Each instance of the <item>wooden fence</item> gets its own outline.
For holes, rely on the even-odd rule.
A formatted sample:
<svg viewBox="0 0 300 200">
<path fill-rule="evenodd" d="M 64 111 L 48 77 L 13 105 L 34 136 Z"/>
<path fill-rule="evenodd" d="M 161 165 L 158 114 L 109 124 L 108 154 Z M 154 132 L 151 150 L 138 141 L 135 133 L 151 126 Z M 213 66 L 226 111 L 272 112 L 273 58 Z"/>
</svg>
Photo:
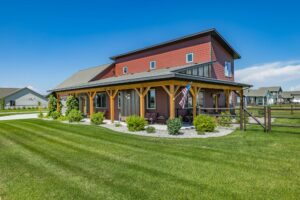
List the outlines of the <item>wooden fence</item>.
<svg viewBox="0 0 300 200">
<path fill-rule="evenodd" d="M 283 107 L 276 106 L 272 107 L 268 106 L 254 107 L 245 107 L 242 111 L 239 107 L 233 108 L 198 108 L 198 113 L 212 116 L 216 117 L 220 117 L 222 112 L 226 112 L 226 115 L 223 114 L 223 116 L 227 116 L 236 119 L 230 124 L 239 124 L 241 129 L 242 130 L 246 130 L 248 125 L 258 125 L 262 127 L 266 133 L 272 131 L 272 127 L 283 127 L 300 128 L 300 107 L 298 106 L 291 105 Z"/>
</svg>

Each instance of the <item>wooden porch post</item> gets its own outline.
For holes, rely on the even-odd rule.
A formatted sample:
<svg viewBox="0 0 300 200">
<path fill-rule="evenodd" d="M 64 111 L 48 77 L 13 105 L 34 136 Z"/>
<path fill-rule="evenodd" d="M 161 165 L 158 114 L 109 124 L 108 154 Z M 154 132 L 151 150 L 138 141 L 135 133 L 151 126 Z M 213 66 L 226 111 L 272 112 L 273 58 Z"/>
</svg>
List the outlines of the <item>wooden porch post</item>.
<svg viewBox="0 0 300 200">
<path fill-rule="evenodd" d="M 178 84 L 175 88 L 175 86 L 173 83 L 169 85 L 169 89 L 164 85 L 162 85 L 163 88 L 169 96 L 169 100 L 170 114 L 169 118 L 172 119 L 176 118 L 175 117 L 175 95 L 178 90 L 179 90 L 180 86 Z"/>
<path fill-rule="evenodd" d="M 94 100 L 96 93 L 97 92 L 88 92 L 89 99 L 90 113 L 90 117 L 93 115 L 94 111 Z"/>
<path fill-rule="evenodd" d="M 140 117 L 144 118 L 145 112 L 145 97 L 148 92 L 149 91 L 151 87 L 144 88 L 142 87 L 140 88 L 135 88 L 135 89 L 139 96 L 140 108 Z"/>
<path fill-rule="evenodd" d="M 230 106 L 230 97 L 231 91 L 229 90 L 224 90 L 226 101 L 226 106 L 229 112 Z"/>
<path fill-rule="evenodd" d="M 199 92 L 199 88 L 193 86 L 190 91 L 192 95 L 193 113 L 192 111 L 193 115 L 193 118 L 194 120 L 197 114 L 197 96 Z"/>
<path fill-rule="evenodd" d="M 115 97 L 118 92 L 118 89 L 114 90 L 106 90 L 107 93 L 110 99 L 110 118 L 112 123 L 114 123 L 114 119 L 115 109 L 114 101 Z"/>
<path fill-rule="evenodd" d="M 240 130 L 244 130 L 244 126 L 243 128 L 244 122 L 243 124 L 244 118 L 244 109 L 243 111 L 244 107 L 244 101 L 243 94 L 243 90 L 240 90 L 239 95 L 240 93 Z"/>
</svg>

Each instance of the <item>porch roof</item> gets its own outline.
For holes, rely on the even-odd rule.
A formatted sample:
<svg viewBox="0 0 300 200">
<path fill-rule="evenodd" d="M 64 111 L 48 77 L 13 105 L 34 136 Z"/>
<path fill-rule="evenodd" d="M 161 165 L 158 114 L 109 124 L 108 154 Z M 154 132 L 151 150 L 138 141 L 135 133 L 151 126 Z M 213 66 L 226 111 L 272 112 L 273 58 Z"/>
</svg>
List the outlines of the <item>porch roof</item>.
<svg viewBox="0 0 300 200">
<path fill-rule="evenodd" d="M 210 83 L 222 85 L 234 86 L 245 87 L 251 87 L 251 85 L 244 84 L 231 81 L 218 80 L 218 79 L 203 77 L 178 73 L 178 70 L 194 67 L 198 65 L 206 64 L 208 63 L 199 63 L 201 64 L 188 65 L 169 68 L 160 69 L 137 73 L 124 75 L 116 77 L 111 77 L 94 81 L 88 81 L 77 84 L 65 86 L 61 84 L 49 92 L 55 92 L 72 90 L 99 87 L 118 85 L 125 84 L 129 84 L 143 82 L 147 82 L 159 80 L 177 79 L 180 80 Z"/>
</svg>

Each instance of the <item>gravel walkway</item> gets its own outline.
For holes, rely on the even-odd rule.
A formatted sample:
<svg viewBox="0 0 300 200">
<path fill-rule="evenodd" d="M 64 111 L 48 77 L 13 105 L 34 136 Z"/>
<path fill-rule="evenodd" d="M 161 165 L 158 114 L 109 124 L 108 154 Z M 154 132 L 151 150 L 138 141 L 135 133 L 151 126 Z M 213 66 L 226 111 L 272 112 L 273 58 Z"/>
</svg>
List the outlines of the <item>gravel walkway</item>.
<svg viewBox="0 0 300 200">
<path fill-rule="evenodd" d="M 148 133 L 145 131 L 132 132 L 127 129 L 126 123 L 122 122 L 120 122 L 121 126 L 116 128 L 115 124 L 111 124 L 110 120 L 105 120 L 103 124 L 99 126 L 104 127 L 121 133 L 128 134 L 143 136 L 151 137 L 172 138 L 202 138 L 219 137 L 228 135 L 234 132 L 237 127 L 240 127 L 237 125 L 232 125 L 234 126 L 228 128 L 222 127 L 217 127 L 216 131 L 211 133 L 206 133 L 203 135 L 198 135 L 193 126 L 188 126 L 182 127 L 182 128 L 180 132 L 182 133 L 178 135 L 169 135 L 167 131 L 167 126 L 165 125 L 160 125 L 156 124 L 150 125 L 156 128 L 156 133 Z M 88 119 L 84 119 L 83 121 L 78 124 L 81 124 L 90 125 L 90 120 Z M 69 122 L 64 122 L 67 123 Z M 114 122 L 117 123 L 119 122 Z"/>
</svg>

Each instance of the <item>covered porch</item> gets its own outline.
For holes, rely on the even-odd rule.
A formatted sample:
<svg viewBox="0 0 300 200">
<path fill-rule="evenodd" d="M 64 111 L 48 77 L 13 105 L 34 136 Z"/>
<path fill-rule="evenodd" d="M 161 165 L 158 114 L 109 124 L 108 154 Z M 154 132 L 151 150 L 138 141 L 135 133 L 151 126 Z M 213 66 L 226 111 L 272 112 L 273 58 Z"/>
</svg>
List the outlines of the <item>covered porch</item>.
<svg viewBox="0 0 300 200">
<path fill-rule="evenodd" d="M 228 108 L 235 103 L 233 98 L 235 94 L 243 97 L 243 87 L 241 86 L 201 82 L 197 81 L 191 82 L 183 80 L 163 80 L 159 81 L 143 82 L 131 84 L 115 85 L 100 87 L 79 89 L 67 91 L 56 92 L 57 98 L 59 100 L 63 97 L 70 95 L 78 97 L 80 110 L 84 115 L 89 116 L 96 112 L 105 112 L 106 119 L 110 119 L 112 123 L 116 120 L 124 121 L 127 116 L 135 114 L 156 123 L 165 123 L 166 120 L 181 116 L 186 121 L 192 122 L 192 119 L 198 114 L 203 113 L 220 112 L 219 108 Z M 179 103 L 181 96 L 180 92 L 187 84 L 191 84 L 191 88 L 187 99 L 186 108 L 182 109 Z M 243 109 L 243 98 L 241 98 L 240 105 L 240 109 Z M 214 109 L 206 109 L 204 108 L 216 108 Z M 58 111 L 60 109 L 58 103 Z"/>
</svg>

